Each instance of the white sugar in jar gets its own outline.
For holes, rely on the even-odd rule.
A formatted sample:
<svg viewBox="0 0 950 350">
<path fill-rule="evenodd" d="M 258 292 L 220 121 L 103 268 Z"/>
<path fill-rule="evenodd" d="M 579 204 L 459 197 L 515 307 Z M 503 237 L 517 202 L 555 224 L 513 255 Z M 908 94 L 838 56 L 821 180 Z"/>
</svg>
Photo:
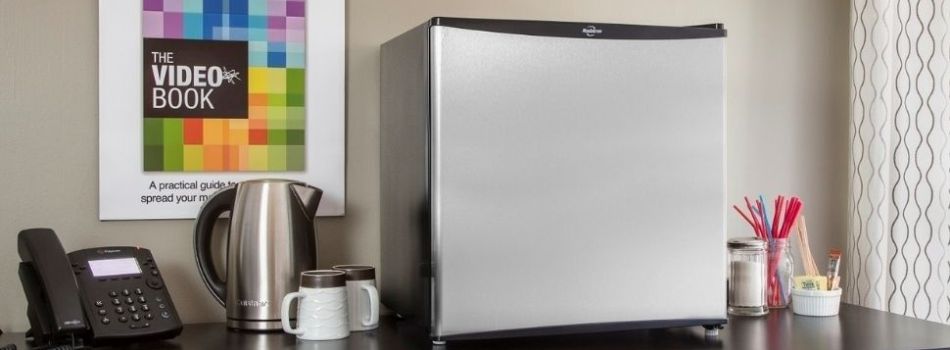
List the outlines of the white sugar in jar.
<svg viewBox="0 0 950 350">
<path fill-rule="evenodd" d="M 766 301 L 767 284 L 766 279 L 766 247 L 765 242 L 753 237 L 728 240 L 727 244 L 729 257 L 728 306 L 728 312 L 733 315 L 746 316 L 760 316 L 768 313 L 768 307 Z"/>
</svg>

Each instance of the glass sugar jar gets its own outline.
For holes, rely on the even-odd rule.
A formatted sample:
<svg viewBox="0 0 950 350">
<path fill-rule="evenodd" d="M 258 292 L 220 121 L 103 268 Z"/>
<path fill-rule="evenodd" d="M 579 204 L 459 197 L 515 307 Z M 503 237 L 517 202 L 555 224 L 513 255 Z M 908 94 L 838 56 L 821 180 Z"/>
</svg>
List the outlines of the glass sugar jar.
<svg viewBox="0 0 950 350">
<path fill-rule="evenodd" d="M 767 290 L 767 265 L 766 242 L 753 237 L 748 238 L 730 239 L 727 243 L 729 259 L 728 312 L 733 315 L 744 316 L 759 316 L 767 314 L 769 309 L 766 296 Z"/>
</svg>

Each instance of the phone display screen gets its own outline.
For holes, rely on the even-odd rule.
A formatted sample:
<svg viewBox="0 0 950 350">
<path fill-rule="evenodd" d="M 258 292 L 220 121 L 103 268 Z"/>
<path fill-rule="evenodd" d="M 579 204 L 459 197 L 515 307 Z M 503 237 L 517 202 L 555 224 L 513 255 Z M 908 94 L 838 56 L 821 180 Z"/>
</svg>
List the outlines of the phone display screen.
<svg viewBox="0 0 950 350">
<path fill-rule="evenodd" d="M 141 272 L 138 262 L 135 258 L 118 258 L 116 259 L 90 260 L 88 263 L 93 276 L 98 277 L 102 277 L 119 275 L 140 274 Z"/>
</svg>

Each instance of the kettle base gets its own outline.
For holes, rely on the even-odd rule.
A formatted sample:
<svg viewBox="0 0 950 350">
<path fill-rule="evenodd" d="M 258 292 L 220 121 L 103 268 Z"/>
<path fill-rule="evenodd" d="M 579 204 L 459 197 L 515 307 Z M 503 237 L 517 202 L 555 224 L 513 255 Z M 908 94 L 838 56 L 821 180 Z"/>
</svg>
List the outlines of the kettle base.
<svg viewBox="0 0 950 350">
<path fill-rule="evenodd" d="M 281 331 L 282 329 L 281 321 L 279 319 L 275 320 L 248 320 L 228 319 L 226 324 L 229 329 L 253 331 Z"/>
</svg>

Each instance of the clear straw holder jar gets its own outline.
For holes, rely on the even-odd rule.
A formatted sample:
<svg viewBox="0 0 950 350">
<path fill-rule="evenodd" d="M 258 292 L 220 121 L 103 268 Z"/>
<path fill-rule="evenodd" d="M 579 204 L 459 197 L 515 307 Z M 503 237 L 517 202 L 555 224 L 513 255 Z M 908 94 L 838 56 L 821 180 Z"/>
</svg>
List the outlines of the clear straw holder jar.
<svg viewBox="0 0 950 350">
<path fill-rule="evenodd" d="M 748 238 L 732 239 L 727 242 L 729 258 L 728 309 L 729 314 L 741 316 L 759 316 L 767 314 L 769 309 L 766 298 L 767 288 L 767 273 L 768 267 L 766 249 L 766 242 L 753 237 Z"/>
<path fill-rule="evenodd" d="M 791 294 L 793 283 L 793 273 L 794 265 L 787 239 L 783 238 L 770 240 L 768 244 L 768 291 L 767 298 L 769 308 L 787 308 L 791 300 Z"/>
</svg>

